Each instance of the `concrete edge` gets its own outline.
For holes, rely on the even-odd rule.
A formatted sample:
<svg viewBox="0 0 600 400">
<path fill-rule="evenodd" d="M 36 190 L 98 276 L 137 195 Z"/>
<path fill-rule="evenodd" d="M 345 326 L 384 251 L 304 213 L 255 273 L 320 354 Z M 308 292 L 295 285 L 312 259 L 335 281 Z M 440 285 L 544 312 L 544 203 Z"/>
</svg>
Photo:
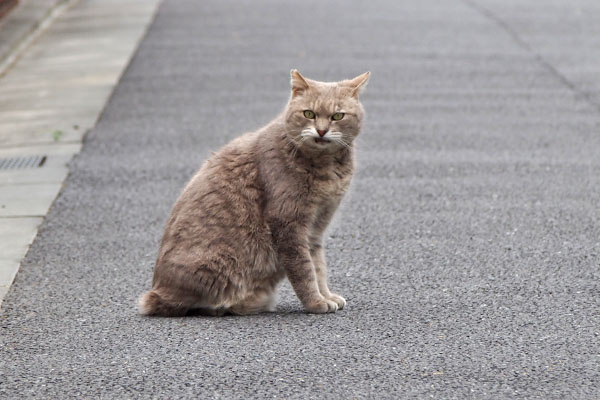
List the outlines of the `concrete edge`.
<svg viewBox="0 0 600 400">
<path fill-rule="evenodd" d="M 51 25 L 53 19 L 54 19 L 68 7 L 74 4 L 77 0 L 58 0 L 38 2 L 30 0 L 21 0 L 0 22 L 0 36 L 3 40 L 0 44 L 0 77 L 2 77 L 18 58 L 44 29 Z"/>
<path fill-rule="evenodd" d="M 46 211 L 34 216 L 30 212 L 18 213 L 14 215 L 0 216 L 0 228 L 4 225 L 4 232 L 13 237 L 13 232 L 24 231 L 22 238 L 10 245 L 23 250 L 15 257 L 0 258 L 0 303 L 0 313 L 3 300 L 8 295 L 11 286 L 16 278 L 22 261 L 26 256 L 32 243 L 37 235 L 38 230 L 56 198 L 61 193 L 64 182 L 70 173 L 68 166 L 71 160 L 81 149 L 86 135 L 97 123 L 116 86 L 123 75 L 156 16 L 161 0 L 148 0 L 148 12 L 144 16 L 144 20 L 140 22 L 138 34 L 132 39 L 130 51 L 120 56 L 118 60 L 110 60 L 119 62 L 121 66 L 114 75 L 110 90 L 95 106 L 93 110 L 88 111 L 93 122 L 92 126 L 76 141 L 67 144 L 75 145 L 80 144 L 68 155 L 63 154 L 66 170 L 55 175 L 60 178 L 58 189 L 54 195 L 40 200 Z M 37 44 L 36 39 L 44 40 L 43 34 L 46 29 L 51 30 L 51 25 L 61 17 L 64 13 L 76 8 L 80 0 L 59 0 L 59 4 L 47 13 L 45 18 L 40 22 L 35 30 L 28 35 L 0 65 L 0 84 L 3 78 L 20 73 L 19 60 L 23 54 L 25 57 L 31 46 L 31 52 Z M 23 185 L 32 185 L 27 179 L 25 173 L 24 178 L 16 176 L 7 185 L 20 185 L 22 180 Z M 0 153 L 10 153 L 21 150 L 21 146 L 0 146 Z M 24 226 L 18 222 L 24 220 L 30 221 L 34 217 L 39 218 L 34 226 Z M 59 145 L 63 146 L 68 143 L 60 142 L 55 145 L 46 143 L 48 150 Z M 24 149 L 31 147 L 31 144 L 24 144 Z M 123 1 L 123 7 L 127 6 L 128 1 Z M 105 57 L 110 58 L 110 54 L 106 52 Z M 19 76 L 20 79 L 26 79 L 26 76 Z M 80 90 L 87 90 L 83 86 Z M 132 4 L 137 0 L 131 0 Z M 130 25 L 126 27 L 130 29 Z"/>
</svg>

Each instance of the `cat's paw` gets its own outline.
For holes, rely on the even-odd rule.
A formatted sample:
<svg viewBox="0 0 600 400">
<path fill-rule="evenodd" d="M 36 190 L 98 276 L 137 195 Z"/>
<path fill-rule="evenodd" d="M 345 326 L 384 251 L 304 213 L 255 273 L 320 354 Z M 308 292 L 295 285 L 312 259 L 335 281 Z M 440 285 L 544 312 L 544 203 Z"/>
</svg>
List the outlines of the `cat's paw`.
<svg viewBox="0 0 600 400">
<path fill-rule="evenodd" d="M 345 306 L 346 304 L 346 300 L 341 296 L 337 294 L 333 293 L 331 293 L 330 296 L 327 297 L 327 299 L 336 303 L 338 307 L 338 310 L 342 310 Z"/>
<path fill-rule="evenodd" d="M 323 298 L 312 302 L 312 303 L 305 305 L 306 312 L 315 313 L 324 313 L 335 312 L 338 308 L 338 304 L 334 301 Z"/>
</svg>

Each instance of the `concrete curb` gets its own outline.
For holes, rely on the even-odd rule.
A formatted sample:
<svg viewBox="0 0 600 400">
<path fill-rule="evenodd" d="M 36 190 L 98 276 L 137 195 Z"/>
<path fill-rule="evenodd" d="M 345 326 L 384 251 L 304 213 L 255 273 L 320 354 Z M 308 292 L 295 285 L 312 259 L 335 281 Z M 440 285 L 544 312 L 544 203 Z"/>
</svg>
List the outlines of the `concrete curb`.
<svg viewBox="0 0 600 400">
<path fill-rule="evenodd" d="M 13 39 L 4 47 L 13 49 L 0 66 L 0 163 L 11 168 L 0 168 L 0 305 L 15 278 L 21 262 L 37 233 L 38 228 L 61 189 L 68 172 L 68 163 L 81 148 L 86 132 L 92 129 L 154 16 L 160 0 L 108 0 L 100 2 L 88 0 L 59 0 L 43 12 L 39 9 L 27 11 L 28 1 L 4 23 L 12 23 L 28 13 L 30 24 L 13 32 Z M 26 160 L 38 157 L 45 162 L 26 168 L 18 167 L 27 164 Z"/>
<path fill-rule="evenodd" d="M 0 20 L 0 37 L 2 37 L 2 41 L 0 41 L 0 76 L 8 66 L 6 61 L 18 57 L 19 51 L 23 44 L 27 42 L 29 37 L 41 28 L 46 20 L 50 17 L 55 9 L 62 5 L 69 2 L 69 0 L 54 0 L 41 2 L 29 0 L 21 0 L 14 9 L 10 10 L 6 16 Z"/>
</svg>

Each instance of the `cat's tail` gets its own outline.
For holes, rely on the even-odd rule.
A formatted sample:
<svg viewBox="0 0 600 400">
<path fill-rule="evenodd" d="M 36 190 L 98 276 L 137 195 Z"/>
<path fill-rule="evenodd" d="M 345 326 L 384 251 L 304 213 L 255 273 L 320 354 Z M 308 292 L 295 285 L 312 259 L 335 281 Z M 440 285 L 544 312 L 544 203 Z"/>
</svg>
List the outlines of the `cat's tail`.
<svg viewBox="0 0 600 400">
<path fill-rule="evenodd" d="M 138 300 L 138 310 L 141 315 L 170 317 L 185 315 L 188 310 L 189 309 L 181 304 L 176 304 L 166 301 L 156 290 L 152 290 L 143 294 Z"/>
</svg>

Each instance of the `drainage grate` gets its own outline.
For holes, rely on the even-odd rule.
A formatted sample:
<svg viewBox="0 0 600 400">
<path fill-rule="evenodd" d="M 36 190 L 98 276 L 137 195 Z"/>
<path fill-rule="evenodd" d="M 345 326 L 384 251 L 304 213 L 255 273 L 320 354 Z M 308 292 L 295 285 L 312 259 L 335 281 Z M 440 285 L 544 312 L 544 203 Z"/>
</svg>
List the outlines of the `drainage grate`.
<svg viewBox="0 0 600 400">
<path fill-rule="evenodd" d="M 15 169 L 32 168 L 41 167 L 45 163 L 47 156 L 34 155 L 36 156 L 29 156 L 6 158 L 0 158 L 0 170 Z"/>
</svg>

